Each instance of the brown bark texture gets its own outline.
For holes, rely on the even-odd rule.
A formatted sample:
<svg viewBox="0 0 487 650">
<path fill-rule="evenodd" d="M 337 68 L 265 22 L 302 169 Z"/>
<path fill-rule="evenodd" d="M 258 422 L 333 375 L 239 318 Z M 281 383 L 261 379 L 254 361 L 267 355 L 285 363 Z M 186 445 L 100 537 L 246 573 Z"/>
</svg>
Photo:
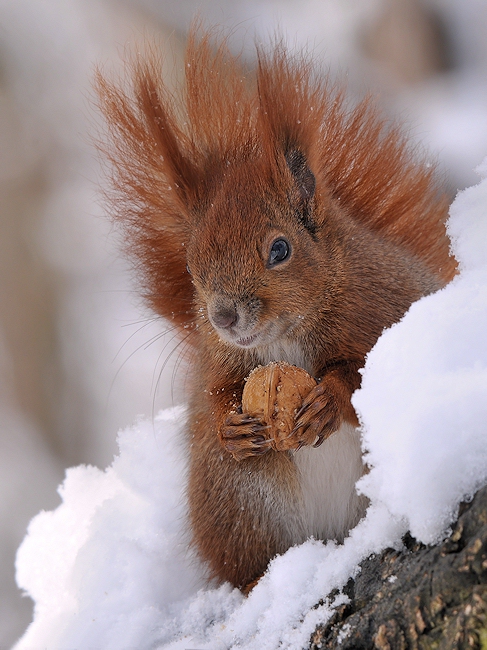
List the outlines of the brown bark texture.
<svg viewBox="0 0 487 650">
<path fill-rule="evenodd" d="M 459 517 L 449 537 L 438 546 L 425 546 L 408 537 L 403 551 L 387 549 L 380 555 L 365 560 L 357 577 L 346 585 L 344 592 L 351 602 L 339 606 L 330 620 L 324 625 L 317 628 L 310 641 L 310 650 L 338 649 L 343 650 L 440 650 L 487 649 L 487 487 L 483 487 L 470 503 L 462 504 Z"/>
</svg>

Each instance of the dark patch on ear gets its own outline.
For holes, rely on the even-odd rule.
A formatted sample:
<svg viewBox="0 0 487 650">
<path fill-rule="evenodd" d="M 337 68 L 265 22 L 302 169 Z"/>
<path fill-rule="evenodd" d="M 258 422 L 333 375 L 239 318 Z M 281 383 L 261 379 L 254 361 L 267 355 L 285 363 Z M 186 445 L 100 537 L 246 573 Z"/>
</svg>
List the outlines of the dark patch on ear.
<svg viewBox="0 0 487 650">
<path fill-rule="evenodd" d="M 314 175 L 309 167 L 308 167 L 305 155 L 298 149 L 292 149 L 285 154 L 286 162 L 297 184 L 301 199 L 304 202 L 309 202 L 312 198 L 314 196 L 316 183 Z"/>
<path fill-rule="evenodd" d="M 301 221 L 306 228 L 312 235 L 316 234 L 317 227 L 311 216 L 311 201 L 315 194 L 316 182 L 314 174 L 308 166 L 305 155 L 298 149 L 289 149 L 284 156 L 289 169 L 296 183 L 296 187 L 298 192 L 298 200 L 299 216 Z"/>
</svg>

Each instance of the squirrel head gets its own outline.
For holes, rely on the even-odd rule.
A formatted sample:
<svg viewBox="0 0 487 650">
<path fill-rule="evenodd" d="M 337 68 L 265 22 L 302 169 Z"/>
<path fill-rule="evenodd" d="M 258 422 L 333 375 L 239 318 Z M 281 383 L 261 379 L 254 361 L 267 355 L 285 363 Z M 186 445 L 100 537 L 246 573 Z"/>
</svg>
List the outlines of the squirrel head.
<svg viewBox="0 0 487 650">
<path fill-rule="evenodd" d="M 228 51 L 223 40 L 215 45 L 211 34 L 199 34 L 197 29 L 190 36 L 180 94 L 170 92 L 162 79 L 159 57 L 154 51 L 138 55 L 130 67 L 130 87 L 108 81 L 99 73 L 96 85 L 109 130 L 108 147 L 102 146 L 111 164 L 112 192 L 109 198 L 113 214 L 125 227 L 129 249 L 141 274 L 145 296 L 155 310 L 184 330 L 194 326 L 202 309 L 222 339 L 239 347 L 264 345 L 298 328 L 306 315 L 330 309 L 344 279 L 343 246 L 353 227 L 363 227 L 418 259 L 445 282 L 455 273 L 455 261 L 450 257 L 444 225 L 448 201 L 440 197 L 434 166 L 410 149 L 398 126 L 387 123 L 368 98 L 352 107 L 342 88 L 320 73 L 306 54 L 293 57 L 279 41 L 269 53 L 259 48 L 257 70 L 252 75 Z"/>
<path fill-rule="evenodd" d="M 192 275 L 198 309 L 203 312 L 222 340 L 241 348 L 251 348 L 271 345 L 302 326 L 309 313 L 317 310 L 314 277 L 332 275 L 334 249 L 330 249 L 328 269 L 323 269 L 323 260 L 329 238 L 323 237 L 322 206 L 329 203 L 329 197 L 317 188 L 315 175 L 309 166 L 304 152 L 296 147 L 281 153 L 279 171 L 270 169 L 264 158 L 230 163 L 215 184 L 218 188 L 204 207 L 194 215 L 187 250 L 188 272 Z M 276 172 L 281 176 L 276 184 Z M 330 276 L 330 288 L 335 283 Z"/>
</svg>

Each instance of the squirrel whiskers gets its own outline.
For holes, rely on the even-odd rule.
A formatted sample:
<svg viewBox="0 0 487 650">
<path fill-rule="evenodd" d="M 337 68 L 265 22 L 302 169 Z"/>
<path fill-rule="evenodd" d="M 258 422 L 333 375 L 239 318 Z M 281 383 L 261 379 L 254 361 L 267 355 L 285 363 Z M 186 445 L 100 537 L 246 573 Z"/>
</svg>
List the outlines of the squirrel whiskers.
<svg viewBox="0 0 487 650">
<path fill-rule="evenodd" d="M 456 268 L 445 230 L 447 203 L 438 186 L 435 170 L 409 147 L 399 128 L 389 125 L 367 99 L 351 109 L 343 91 L 318 74 L 309 58 L 290 56 L 281 43 L 268 52 L 259 49 L 256 74 L 246 76 L 222 43 L 214 49 L 209 35 L 191 34 L 187 51 L 184 87 L 175 99 L 161 80 L 159 60 L 153 52 L 139 57 L 131 67 L 128 90 L 97 75 L 97 89 L 110 132 L 105 152 L 113 166 L 111 207 L 125 229 L 128 247 L 139 268 L 144 295 L 154 310 L 186 334 L 191 333 L 192 373 L 187 430 L 189 461 L 188 500 L 193 541 L 211 576 L 244 588 L 263 573 L 270 558 L 309 537 L 342 539 L 363 514 L 366 503 L 353 486 L 363 472 L 357 419 L 350 398 L 360 384 L 360 369 L 382 330 L 401 318 L 413 301 L 441 287 L 453 277 Z M 290 444 L 296 451 L 274 451 L 264 422 L 241 411 L 241 396 L 246 377 L 258 365 L 281 360 L 304 368 L 319 381 L 297 414 Z"/>
</svg>

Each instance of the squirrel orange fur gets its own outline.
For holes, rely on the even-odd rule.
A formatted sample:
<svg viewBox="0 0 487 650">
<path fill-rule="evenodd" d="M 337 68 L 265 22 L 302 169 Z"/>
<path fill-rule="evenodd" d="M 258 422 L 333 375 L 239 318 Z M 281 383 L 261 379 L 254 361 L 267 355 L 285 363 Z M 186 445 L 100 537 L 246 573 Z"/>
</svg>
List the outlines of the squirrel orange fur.
<svg viewBox="0 0 487 650">
<path fill-rule="evenodd" d="M 399 320 L 414 301 L 446 284 L 456 272 L 444 226 L 448 204 L 437 183 L 435 170 L 409 148 L 399 128 L 387 125 L 368 99 L 351 109 L 342 91 L 317 73 L 307 56 L 292 57 L 280 43 L 269 52 L 259 49 L 256 75 L 245 75 L 223 43 L 213 49 L 210 36 L 192 34 L 187 51 L 184 88 L 176 101 L 162 82 L 156 54 L 140 55 L 131 68 L 129 90 L 98 75 L 98 91 L 109 128 L 107 154 L 113 166 L 113 212 L 125 227 L 128 243 L 141 271 L 145 296 L 156 313 L 170 321 L 191 344 L 191 382 L 187 428 L 189 456 L 189 520 L 194 543 L 211 576 L 244 589 L 263 573 L 271 557 L 310 537 L 342 540 L 363 514 L 366 502 L 353 489 L 363 470 L 357 419 L 350 397 L 360 384 L 365 357 L 384 329 Z M 241 412 L 241 396 L 245 379 L 256 365 L 282 360 L 305 368 L 318 382 L 298 414 L 292 435 L 295 452 L 272 450 L 261 421 Z"/>
</svg>

